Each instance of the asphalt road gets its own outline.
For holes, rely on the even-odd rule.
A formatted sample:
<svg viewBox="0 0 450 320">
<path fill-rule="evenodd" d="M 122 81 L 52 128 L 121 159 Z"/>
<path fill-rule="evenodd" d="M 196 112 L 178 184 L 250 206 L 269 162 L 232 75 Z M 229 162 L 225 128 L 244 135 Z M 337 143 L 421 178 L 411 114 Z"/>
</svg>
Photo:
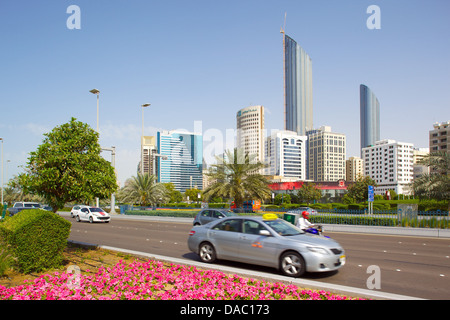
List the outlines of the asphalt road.
<svg viewBox="0 0 450 320">
<path fill-rule="evenodd" d="M 316 281 L 364 289 L 371 289 L 396 294 L 428 299 L 441 299 L 450 300 L 450 239 L 427 238 L 364 234 L 340 233 L 336 232 L 326 234 L 336 240 L 343 246 L 346 251 L 347 260 L 346 265 L 336 272 L 326 273 L 308 273 L 304 278 Z M 72 222 L 70 240 L 120 248 L 177 258 L 200 261 L 197 255 L 189 251 L 187 244 L 188 234 L 192 224 L 181 222 L 165 222 L 138 220 L 113 219 L 109 224 L 92 224 L 85 222 L 78 223 L 66 215 L 61 215 Z M 277 274 L 277 270 L 238 263 L 221 261 L 219 263 L 224 265 Z M 368 288 L 367 283 L 369 278 L 369 284 L 380 284 L 380 288 Z M 379 278 L 374 277 L 378 274 Z"/>
</svg>

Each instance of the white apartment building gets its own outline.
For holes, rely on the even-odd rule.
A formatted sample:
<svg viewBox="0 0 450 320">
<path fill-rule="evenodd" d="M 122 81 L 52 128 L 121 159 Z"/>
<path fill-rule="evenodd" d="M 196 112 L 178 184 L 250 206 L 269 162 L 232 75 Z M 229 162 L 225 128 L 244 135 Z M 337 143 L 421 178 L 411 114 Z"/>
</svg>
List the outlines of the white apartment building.
<svg viewBox="0 0 450 320">
<path fill-rule="evenodd" d="M 363 176 L 364 176 L 364 161 L 359 157 L 353 156 L 346 160 L 346 181 L 356 181 L 358 177 Z"/>
<path fill-rule="evenodd" d="M 318 129 L 307 132 L 308 142 L 308 179 L 315 181 L 337 181 L 346 178 L 346 137 L 344 134 L 331 132 L 331 127 L 327 126 L 323 126 Z"/>
<path fill-rule="evenodd" d="M 290 131 L 279 131 L 266 138 L 265 156 L 266 162 L 269 166 L 266 170 L 266 175 L 279 176 L 287 178 L 294 178 L 298 180 L 306 180 L 306 152 L 307 136 L 299 136 L 296 132 Z"/>
<path fill-rule="evenodd" d="M 236 144 L 237 148 L 241 148 L 246 153 L 256 155 L 255 162 L 259 161 L 264 162 L 264 107 L 260 105 L 256 106 L 252 106 L 244 108 L 238 111 L 236 115 L 237 131 L 237 137 Z"/>
<path fill-rule="evenodd" d="M 398 142 L 394 140 L 383 140 L 375 142 L 374 146 L 367 147 L 362 149 L 362 155 L 364 162 L 364 175 L 369 176 L 376 181 L 378 186 L 375 190 L 375 194 L 385 194 L 386 191 L 393 190 L 398 194 L 403 194 L 407 195 L 411 193 L 409 185 L 413 179 L 413 168 L 414 146 L 410 143 Z"/>
</svg>

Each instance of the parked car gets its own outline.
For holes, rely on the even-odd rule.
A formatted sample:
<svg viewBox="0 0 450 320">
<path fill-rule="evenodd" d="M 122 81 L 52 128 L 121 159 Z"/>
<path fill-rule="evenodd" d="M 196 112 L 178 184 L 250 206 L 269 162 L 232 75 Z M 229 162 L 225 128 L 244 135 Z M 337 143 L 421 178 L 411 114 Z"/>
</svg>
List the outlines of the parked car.
<svg viewBox="0 0 450 320">
<path fill-rule="evenodd" d="M 301 214 L 303 211 L 307 211 L 309 214 L 310 215 L 317 214 L 317 210 L 314 209 L 309 207 L 301 207 L 297 208 L 291 211 L 295 211 Z"/>
<path fill-rule="evenodd" d="M 110 215 L 101 208 L 95 207 L 91 207 L 88 206 L 80 208 L 79 212 L 76 213 L 75 217 L 77 222 L 85 221 L 89 221 L 90 223 L 97 222 L 102 222 L 109 223 L 111 219 Z"/>
<path fill-rule="evenodd" d="M 30 209 L 40 209 L 41 207 L 41 205 L 39 203 L 35 202 L 17 202 L 15 203 L 14 203 L 13 207 L 7 209 L 7 212 L 8 210 L 10 216 L 12 216 L 23 210 Z"/>
<path fill-rule="evenodd" d="M 86 207 L 90 207 L 87 205 L 76 205 L 72 207 L 71 212 L 71 218 L 73 218 L 80 212 L 81 208 Z"/>
<path fill-rule="evenodd" d="M 217 219 L 221 219 L 226 217 L 235 216 L 236 216 L 236 214 L 230 211 L 222 209 L 202 209 L 196 216 L 193 222 L 193 225 L 201 225 L 206 224 Z"/>
<path fill-rule="evenodd" d="M 202 261 L 206 263 L 212 263 L 218 259 L 231 260 L 246 263 L 272 267 L 280 270 L 285 276 L 300 277 L 306 272 L 320 272 L 337 270 L 345 264 L 346 259 L 344 249 L 335 241 L 329 238 L 306 233 L 284 220 L 273 214 L 266 214 L 261 217 L 241 216 L 229 217 L 200 226 L 195 226 L 191 229 L 188 241 L 188 246 L 191 251 L 197 253 Z"/>
</svg>

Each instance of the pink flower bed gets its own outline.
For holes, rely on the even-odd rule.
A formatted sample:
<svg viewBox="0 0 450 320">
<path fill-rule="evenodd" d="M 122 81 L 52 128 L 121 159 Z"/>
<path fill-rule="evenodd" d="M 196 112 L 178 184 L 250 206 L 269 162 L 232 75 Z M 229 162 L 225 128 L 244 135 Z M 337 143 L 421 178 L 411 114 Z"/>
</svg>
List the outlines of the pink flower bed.
<svg viewBox="0 0 450 320">
<path fill-rule="evenodd" d="M 162 262 L 150 260 L 146 262 L 135 261 L 128 264 L 122 260 L 113 267 L 101 267 L 95 275 L 75 275 L 68 273 L 55 273 L 41 276 L 33 281 L 25 281 L 23 285 L 10 288 L 0 286 L 0 300 L 138 300 L 148 299 L 157 300 L 241 300 L 245 299 L 268 300 L 288 299 L 315 300 L 340 300 L 353 299 L 348 297 L 337 295 L 324 291 L 303 290 L 295 286 L 244 278 L 234 275 L 228 275 L 218 271 L 206 270 L 208 271 L 199 270 L 194 267 L 177 265 L 164 266 Z"/>
</svg>

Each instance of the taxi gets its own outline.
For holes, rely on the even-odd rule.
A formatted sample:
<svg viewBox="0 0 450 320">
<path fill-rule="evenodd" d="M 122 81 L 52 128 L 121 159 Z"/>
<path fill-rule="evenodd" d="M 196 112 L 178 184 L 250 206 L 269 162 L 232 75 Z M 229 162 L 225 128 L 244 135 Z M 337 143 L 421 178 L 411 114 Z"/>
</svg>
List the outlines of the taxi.
<svg viewBox="0 0 450 320">
<path fill-rule="evenodd" d="M 219 259 L 228 260 L 270 267 L 280 270 L 283 275 L 294 277 L 300 277 L 306 272 L 321 272 L 337 270 L 345 264 L 345 251 L 336 241 L 322 236 L 314 235 L 305 232 L 274 214 L 266 214 L 262 216 L 237 216 L 220 219 L 201 226 L 195 226 L 191 229 L 188 240 L 189 249 L 199 255 L 200 259 L 206 263 L 212 263 Z"/>
</svg>

